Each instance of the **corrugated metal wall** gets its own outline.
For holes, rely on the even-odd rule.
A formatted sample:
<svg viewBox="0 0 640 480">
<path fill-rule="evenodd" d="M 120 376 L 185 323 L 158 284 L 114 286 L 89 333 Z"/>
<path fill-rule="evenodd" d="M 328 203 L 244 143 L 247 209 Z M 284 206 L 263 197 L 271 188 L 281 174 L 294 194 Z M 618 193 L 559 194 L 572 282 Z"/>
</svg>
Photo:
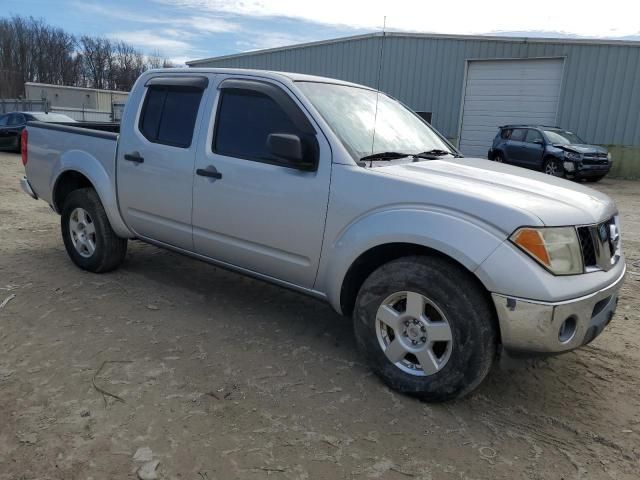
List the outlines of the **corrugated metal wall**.
<svg viewBox="0 0 640 480">
<path fill-rule="evenodd" d="M 466 61 L 474 59 L 532 58 L 541 57 L 566 57 L 564 79 L 558 113 L 558 124 L 576 132 L 593 143 L 623 146 L 640 146 L 640 45 L 618 44 L 596 44 L 555 42 L 518 39 L 505 40 L 468 38 L 440 38 L 394 34 L 388 34 L 384 41 L 384 57 L 381 89 L 397 98 L 415 110 L 433 112 L 433 125 L 448 137 L 457 141 Z M 260 53 L 215 59 L 191 66 L 256 68 L 306 73 L 338 78 L 375 87 L 382 36 L 374 35 L 358 38 Z"/>
</svg>

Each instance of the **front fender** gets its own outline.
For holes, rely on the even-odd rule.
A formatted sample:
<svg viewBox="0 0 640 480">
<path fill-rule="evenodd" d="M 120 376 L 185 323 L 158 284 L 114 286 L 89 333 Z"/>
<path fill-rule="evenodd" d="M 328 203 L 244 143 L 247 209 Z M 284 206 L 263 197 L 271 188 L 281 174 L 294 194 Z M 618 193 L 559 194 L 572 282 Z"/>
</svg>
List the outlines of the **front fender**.
<svg viewBox="0 0 640 480">
<path fill-rule="evenodd" d="M 317 289 L 326 293 L 328 300 L 337 311 L 341 312 L 340 299 L 342 285 L 349 268 L 358 257 L 374 247 L 394 243 L 405 243 L 419 245 L 433 249 L 455 260 L 472 272 L 505 240 L 506 234 L 477 218 L 471 217 L 462 213 L 418 206 L 407 206 L 371 212 L 357 219 L 340 232 L 336 239 L 328 245 L 322 257 L 328 260 L 322 264 L 318 279 Z"/>
<path fill-rule="evenodd" d="M 117 201 L 115 185 L 115 172 L 109 174 L 101 162 L 90 154 L 81 150 L 69 150 L 59 156 L 52 170 L 49 182 L 52 195 L 52 204 L 57 212 L 61 213 L 62 206 L 54 203 L 56 189 L 60 179 L 65 172 L 74 171 L 82 174 L 91 182 L 101 201 L 114 232 L 119 236 L 125 238 L 131 238 L 133 235 L 124 222 L 119 212 Z"/>
</svg>

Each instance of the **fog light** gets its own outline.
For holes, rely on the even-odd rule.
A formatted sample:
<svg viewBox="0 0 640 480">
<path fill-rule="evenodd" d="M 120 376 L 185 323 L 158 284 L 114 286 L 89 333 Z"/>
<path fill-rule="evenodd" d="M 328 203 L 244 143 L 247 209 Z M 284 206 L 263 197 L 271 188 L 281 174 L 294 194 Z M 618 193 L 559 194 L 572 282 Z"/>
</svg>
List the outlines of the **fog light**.
<svg viewBox="0 0 640 480">
<path fill-rule="evenodd" d="M 558 337 L 560 342 L 565 343 L 569 342 L 574 336 L 576 332 L 577 326 L 577 321 L 574 316 L 570 316 L 564 321 L 560 327 Z"/>
<path fill-rule="evenodd" d="M 565 171 L 569 172 L 573 172 L 575 169 L 575 164 L 572 162 L 564 162 L 564 167 Z"/>
</svg>

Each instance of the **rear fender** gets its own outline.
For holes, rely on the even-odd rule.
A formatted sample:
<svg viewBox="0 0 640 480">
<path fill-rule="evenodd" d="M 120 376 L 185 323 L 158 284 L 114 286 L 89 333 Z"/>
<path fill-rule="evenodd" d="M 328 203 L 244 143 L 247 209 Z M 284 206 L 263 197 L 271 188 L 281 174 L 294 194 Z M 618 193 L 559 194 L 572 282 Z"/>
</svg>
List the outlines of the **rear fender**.
<svg viewBox="0 0 640 480">
<path fill-rule="evenodd" d="M 61 213 L 62 205 L 55 205 L 54 201 L 57 184 L 65 172 L 74 171 L 83 175 L 91 182 L 101 201 L 114 232 L 119 236 L 125 238 L 130 238 L 134 236 L 124 222 L 119 212 L 116 194 L 114 173 L 110 175 L 99 160 L 86 152 L 79 150 L 69 150 L 59 156 L 52 170 L 50 181 L 52 196 L 52 205 L 57 212 Z"/>
</svg>

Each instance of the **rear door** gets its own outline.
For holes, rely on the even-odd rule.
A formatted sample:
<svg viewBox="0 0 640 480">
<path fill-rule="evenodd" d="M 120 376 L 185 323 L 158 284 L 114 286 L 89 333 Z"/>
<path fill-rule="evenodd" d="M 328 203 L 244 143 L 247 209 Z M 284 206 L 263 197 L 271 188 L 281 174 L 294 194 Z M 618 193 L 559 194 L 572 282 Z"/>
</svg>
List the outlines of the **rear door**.
<svg viewBox="0 0 640 480">
<path fill-rule="evenodd" d="M 522 165 L 525 161 L 526 154 L 525 152 L 526 148 L 525 139 L 527 129 L 521 128 L 516 128 L 512 130 L 509 140 L 508 139 L 506 146 L 506 161 L 513 164 Z"/>
<path fill-rule="evenodd" d="M 544 141 L 540 131 L 533 129 L 528 129 L 525 138 L 525 144 L 523 152 L 523 164 L 529 168 L 539 169 L 542 165 L 542 160 L 544 149 Z"/>
<path fill-rule="evenodd" d="M 147 81 L 139 98 L 131 98 L 129 102 L 138 102 L 140 108 L 136 111 L 127 111 L 123 124 L 132 126 L 121 138 L 117 156 L 118 172 L 117 177 L 119 205 L 121 213 L 126 223 L 137 235 L 191 251 L 193 247 L 191 222 L 193 177 L 196 148 L 196 130 L 203 112 L 202 105 L 209 81 L 206 76 L 166 75 L 152 77 Z"/>
<path fill-rule="evenodd" d="M 311 288 L 315 279 L 322 244 L 328 199 L 331 164 L 330 146 L 318 127 L 287 88 L 269 80 L 234 79 L 221 77 L 218 93 L 213 103 L 204 145 L 196 160 L 198 173 L 215 172 L 218 178 L 196 175 L 194 185 L 193 231 L 196 252 L 222 262 L 299 286 Z M 277 160 L 267 148 L 267 136 L 272 133 L 294 134 L 303 139 L 303 146 L 316 152 L 318 165 L 315 171 L 301 171 Z"/>
</svg>

